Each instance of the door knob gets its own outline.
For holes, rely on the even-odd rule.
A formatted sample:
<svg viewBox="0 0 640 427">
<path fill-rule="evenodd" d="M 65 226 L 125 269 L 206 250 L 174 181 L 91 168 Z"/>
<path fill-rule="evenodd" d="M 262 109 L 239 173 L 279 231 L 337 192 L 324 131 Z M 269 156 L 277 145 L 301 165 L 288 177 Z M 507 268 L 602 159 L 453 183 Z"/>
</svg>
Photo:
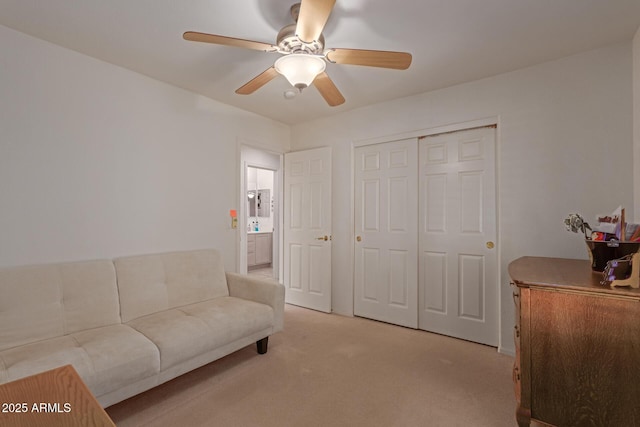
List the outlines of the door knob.
<svg viewBox="0 0 640 427">
<path fill-rule="evenodd" d="M 317 237 L 316 240 L 320 240 L 327 241 L 329 240 L 329 238 L 326 234 L 325 236 Z"/>
<path fill-rule="evenodd" d="M 490 241 L 489 240 L 486 244 L 486 247 L 489 249 L 493 249 L 495 245 L 494 246 L 494 242 Z"/>
<path fill-rule="evenodd" d="M 361 236 L 357 236 L 356 239 L 359 243 L 362 239 Z"/>
</svg>

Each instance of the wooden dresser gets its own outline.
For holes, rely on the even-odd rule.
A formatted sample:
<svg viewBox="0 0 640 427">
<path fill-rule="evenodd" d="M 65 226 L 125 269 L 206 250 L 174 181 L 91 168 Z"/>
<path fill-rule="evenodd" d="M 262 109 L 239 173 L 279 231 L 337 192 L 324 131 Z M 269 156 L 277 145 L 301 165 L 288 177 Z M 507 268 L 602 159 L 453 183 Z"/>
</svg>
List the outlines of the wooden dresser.
<svg viewBox="0 0 640 427">
<path fill-rule="evenodd" d="M 536 421 L 555 426 L 612 426 L 619 427 L 640 426 L 640 289 L 613 288 L 599 284 L 602 274 L 592 272 L 588 261 L 556 258 L 522 257 L 509 264 L 516 310 L 514 335 L 516 348 L 516 357 L 513 373 L 517 403 L 516 416 L 519 426 L 535 425 Z"/>
</svg>

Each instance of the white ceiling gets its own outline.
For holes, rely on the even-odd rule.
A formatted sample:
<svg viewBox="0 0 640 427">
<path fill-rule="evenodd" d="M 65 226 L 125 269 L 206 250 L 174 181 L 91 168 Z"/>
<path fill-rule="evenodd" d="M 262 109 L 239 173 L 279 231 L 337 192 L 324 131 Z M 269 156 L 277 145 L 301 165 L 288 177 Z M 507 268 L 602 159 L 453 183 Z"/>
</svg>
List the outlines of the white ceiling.
<svg viewBox="0 0 640 427">
<path fill-rule="evenodd" d="M 409 70 L 401 71 L 346 65 L 328 64 L 327 71 L 346 99 L 345 105 L 330 108 L 312 86 L 290 101 L 282 95 L 289 85 L 281 75 L 251 95 L 236 95 L 233 91 L 273 64 L 280 54 L 185 41 L 181 34 L 189 30 L 273 43 L 280 28 L 293 22 L 288 12 L 295 0 L 0 0 L 0 24 L 223 102 L 289 124 L 296 123 L 391 99 L 412 95 L 490 76 L 614 43 L 631 39 L 640 25 L 640 0 L 338 0 L 324 31 L 327 47 L 407 51 L 414 56 Z"/>
</svg>

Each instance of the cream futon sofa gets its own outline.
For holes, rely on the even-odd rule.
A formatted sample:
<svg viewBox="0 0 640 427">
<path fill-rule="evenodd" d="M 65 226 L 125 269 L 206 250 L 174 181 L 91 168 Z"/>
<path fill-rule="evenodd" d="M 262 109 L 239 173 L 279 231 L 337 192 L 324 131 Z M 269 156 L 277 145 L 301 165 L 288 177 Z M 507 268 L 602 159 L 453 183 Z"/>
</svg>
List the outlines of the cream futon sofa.
<svg viewBox="0 0 640 427">
<path fill-rule="evenodd" d="M 259 354 L 266 352 L 268 336 L 283 329 L 284 287 L 278 283 L 225 272 L 220 254 L 214 250 L 195 251 L 125 257 L 117 259 L 5 268 L 0 270 L 0 384 L 68 364 L 72 364 L 102 405 L 109 406 L 256 342 Z"/>
</svg>

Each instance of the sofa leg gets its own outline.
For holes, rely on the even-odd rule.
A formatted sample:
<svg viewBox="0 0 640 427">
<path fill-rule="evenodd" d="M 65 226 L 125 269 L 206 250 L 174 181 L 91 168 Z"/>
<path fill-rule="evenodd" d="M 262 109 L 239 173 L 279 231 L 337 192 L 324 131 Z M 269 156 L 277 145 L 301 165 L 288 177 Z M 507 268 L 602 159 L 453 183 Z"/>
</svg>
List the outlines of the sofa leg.
<svg viewBox="0 0 640 427">
<path fill-rule="evenodd" d="M 257 352 L 260 354 L 264 354 L 267 352 L 268 348 L 268 337 L 266 337 L 256 342 L 257 348 Z"/>
</svg>

